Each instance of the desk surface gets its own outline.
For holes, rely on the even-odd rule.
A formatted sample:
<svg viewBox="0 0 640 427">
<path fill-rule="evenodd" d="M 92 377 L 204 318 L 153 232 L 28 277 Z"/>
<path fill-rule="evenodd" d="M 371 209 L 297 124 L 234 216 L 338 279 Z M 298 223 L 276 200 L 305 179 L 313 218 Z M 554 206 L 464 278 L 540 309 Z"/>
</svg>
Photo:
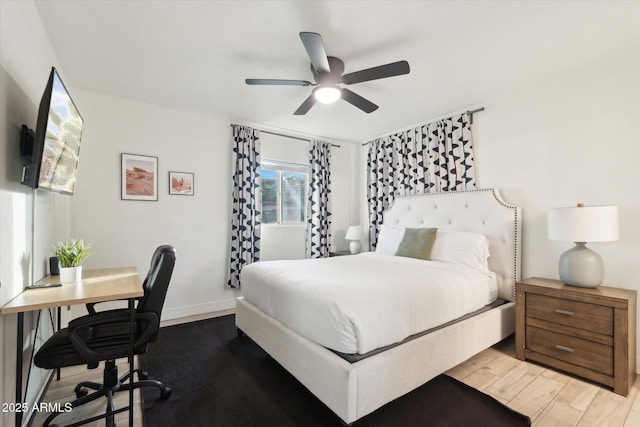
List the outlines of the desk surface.
<svg viewBox="0 0 640 427">
<path fill-rule="evenodd" d="M 131 298 L 143 296 L 143 291 L 136 267 L 119 268 L 99 269 L 83 271 L 81 282 L 63 283 L 61 287 L 33 289 L 26 289 L 1 308 L 1 314 L 9 314 L 62 306 Z M 59 283 L 59 276 L 48 276 L 38 282 L 38 284 Z"/>
</svg>

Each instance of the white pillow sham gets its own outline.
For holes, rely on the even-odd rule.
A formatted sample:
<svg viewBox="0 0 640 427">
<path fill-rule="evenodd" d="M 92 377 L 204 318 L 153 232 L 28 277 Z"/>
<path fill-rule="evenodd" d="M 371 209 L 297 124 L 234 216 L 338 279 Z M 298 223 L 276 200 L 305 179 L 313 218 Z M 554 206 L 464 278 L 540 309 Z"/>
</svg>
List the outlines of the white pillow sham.
<svg viewBox="0 0 640 427">
<path fill-rule="evenodd" d="M 486 274 L 492 275 L 488 265 L 489 251 L 489 242 L 484 234 L 473 232 L 451 231 L 442 231 L 438 230 L 431 254 L 431 259 L 462 264 L 468 266 Z"/>
<path fill-rule="evenodd" d="M 375 251 L 376 255 L 377 254 L 394 256 L 404 235 L 405 229 L 404 227 L 399 227 L 384 225 L 383 223 L 379 233 Z"/>
</svg>

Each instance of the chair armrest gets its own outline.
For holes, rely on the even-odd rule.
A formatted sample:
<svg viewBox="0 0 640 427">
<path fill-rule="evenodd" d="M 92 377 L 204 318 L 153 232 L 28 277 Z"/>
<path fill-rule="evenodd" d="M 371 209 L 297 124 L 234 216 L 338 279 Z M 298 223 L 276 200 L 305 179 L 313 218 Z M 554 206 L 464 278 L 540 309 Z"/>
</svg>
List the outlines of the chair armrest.
<svg viewBox="0 0 640 427">
<path fill-rule="evenodd" d="M 85 361 L 98 363 L 102 359 L 100 353 L 90 348 L 81 331 L 85 329 L 103 325 L 125 323 L 129 323 L 131 318 L 131 311 L 128 309 L 119 309 L 102 312 L 72 320 L 69 324 L 68 331 L 69 338 L 75 349 Z M 143 325 L 142 331 L 134 343 L 134 348 L 145 344 L 150 338 L 159 329 L 159 318 L 155 313 L 149 312 L 144 313 L 134 313 L 134 321 L 133 328 L 137 325 Z"/>
<path fill-rule="evenodd" d="M 98 304 L 103 303 L 115 301 L 129 301 L 126 299 L 118 299 L 120 300 L 100 301 L 101 302 L 86 303 L 86 308 L 90 316 L 91 315 L 95 315 L 97 312 L 94 307 Z M 139 297 L 134 299 L 137 301 L 138 302 L 143 299 L 141 298 L 143 297 Z"/>
</svg>

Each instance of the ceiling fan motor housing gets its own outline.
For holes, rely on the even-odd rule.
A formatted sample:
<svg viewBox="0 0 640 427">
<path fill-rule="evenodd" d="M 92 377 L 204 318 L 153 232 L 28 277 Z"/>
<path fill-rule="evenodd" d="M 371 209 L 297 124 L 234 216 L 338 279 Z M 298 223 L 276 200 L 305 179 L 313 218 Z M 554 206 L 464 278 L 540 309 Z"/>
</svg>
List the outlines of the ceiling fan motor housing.
<svg viewBox="0 0 640 427">
<path fill-rule="evenodd" d="M 318 72 L 317 73 L 312 63 L 310 66 L 315 82 L 320 85 L 325 84 L 335 84 L 340 83 L 342 75 L 344 71 L 344 62 L 340 59 L 336 57 L 328 56 L 327 58 L 329 63 L 330 69 L 329 73 Z"/>
</svg>

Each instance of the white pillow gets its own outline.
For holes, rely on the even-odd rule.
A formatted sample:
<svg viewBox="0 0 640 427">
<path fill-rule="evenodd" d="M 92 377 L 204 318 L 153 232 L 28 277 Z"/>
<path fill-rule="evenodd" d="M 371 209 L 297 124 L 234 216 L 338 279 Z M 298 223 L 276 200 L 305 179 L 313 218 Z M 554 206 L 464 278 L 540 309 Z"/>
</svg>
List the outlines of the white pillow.
<svg viewBox="0 0 640 427">
<path fill-rule="evenodd" d="M 450 231 L 442 231 L 438 230 L 431 254 L 431 260 L 445 261 L 462 264 L 468 266 L 486 274 L 491 274 L 488 264 L 489 250 L 489 242 L 484 234 L 472 232 Z"/>
<path fill-rule="evenodd" d="M 376 254 L 389 255 L 394 256 L 404 235 L 405 227 L 397 227 L 385 225 L 383 223 L 379 233 L 375 251 Z"/>
</svg>

